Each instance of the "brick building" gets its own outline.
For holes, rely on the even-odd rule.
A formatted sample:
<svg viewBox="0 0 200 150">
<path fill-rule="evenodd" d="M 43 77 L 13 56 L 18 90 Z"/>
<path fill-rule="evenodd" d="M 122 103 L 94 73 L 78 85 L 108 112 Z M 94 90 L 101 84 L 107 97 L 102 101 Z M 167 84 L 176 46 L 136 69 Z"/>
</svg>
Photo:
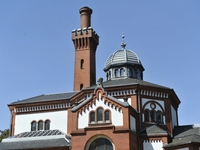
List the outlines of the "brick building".
<svg viewBox="0 0 200 150">
<path fill-rule="evenodd" d="M 196 125 L 179 126 L 178 121 L 178 109 L 180 101 L 173 89 L 142 80 L 143 76 L 144 68 L 137 54 L 131 50 L 126 49 L 126 45 L 123 39 L 121 44 L 121 48 L 109 56 L 103 69 L 105 72 L 106 80 L 99 78 L 96 84 L 96 52 L 99 41 L 99 37 L 91 26 L 91 20 L 92 8 L 84 7 L 79 10 L 81 19 L 80 28 L 72 31 L 72 40 L 75 48 L 74 83 L 74 91 L 63 93 L 42 95 L 14 102 L 8 105 L 11 113 L 11 137 L 3 140 L 0 145 L 0 149 L 36 149 L 53 150 L 53 149 L 92 150 L 170 150 L 174 149 L 179 150 L 195 150 L 200 149 L 200 127 Z"/>
</svg>

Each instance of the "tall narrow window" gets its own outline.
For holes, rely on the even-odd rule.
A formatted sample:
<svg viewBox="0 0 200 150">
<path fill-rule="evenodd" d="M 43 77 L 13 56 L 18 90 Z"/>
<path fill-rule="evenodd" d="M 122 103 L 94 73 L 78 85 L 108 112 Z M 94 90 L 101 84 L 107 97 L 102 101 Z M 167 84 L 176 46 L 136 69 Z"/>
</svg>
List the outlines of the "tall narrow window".
<svg viewBox="0 0 200 150">
<path fill-rule="evenodd" d="M 157 123 L 162 123 L 162 113 L 159 111 L 158 110 L 156 114 L 157 116 Z"/>
<path fill-rule="evenodd" d="M 102 122 L 103 120 L 103 109 L 102 108 L 98 108 L 97 111 L 97 122 Z"/>
<path fill-rule="evenodd" d="M 128 76 L 131 77 L 133 76 L 133 72 L 131 68 L 129 68 L 128 71 Z"/>
<path fill-rule="evenodd" d="M 111 111 L 107 110 L 104 112 L 105 122 L 110 122 L 110 112 Z"/>
<path fill-rule="evenodd" d="M 90 112 L 90 123 L 95 123 L 95 112 Z"/>
<path fill-rule="evenodd" d="M 83 87 L 83 84 L 80 84 L 80 91 Z"/>
<path fill-rule="evenodd" d="M 111 71 L 109 71 L 109 75 L 108 78 L 110 81 L 111 77 Z"/>
<path fill-rule="evenodd" d="M 118 77 L 119 75 L 119 70 L 117 69 L 115 69 L 115 77 Z"/>
<path fill-rule="evenodd" d="M 109 80 L 109 75 L 110 74 L 106 73 L 106 80 Z"/>
<path fill-rule="evenodd" d="M 145 110 L 144 117 L 145 115 L 145 122 L 150 122 L 150 114 L 149 110 Z"/>
<path fill-rule="evenodd" d="M 156 122 L 156 113 L 153 109 L 151 112 L 151 122 Z"/>
<path fill-rule="evenodd" d="M 46 120 L 45 123 L 45 130 L 50 130 L 50 120 Z"/>
<path fill-rule="evenodd" d="M 137 69 L 134 69 L 134 77 L 137 78 L 138 78 L 138 73 L 139 73 Z"/>
<path fill-rule="evenodd" d="M 31 124 L 31 131 L 36 131 L 36 121 L 33 121 Z"/>
<path fill-rule="evenodd" d="M 43 130 L 43 121 L 39 121 L 38 124 L 38 130 Z"/>
<path fill-rule="evenodd" d="M 120 76 L 124 76 L 125 75 L 125 71 L 124 68 L 121 68 L 120 71 Z"/>
<path fill-rule="evenodd" d="M 84 69 L 84 59 L 81 59 L 80 66 L 81 69 Z"/>
</svg>

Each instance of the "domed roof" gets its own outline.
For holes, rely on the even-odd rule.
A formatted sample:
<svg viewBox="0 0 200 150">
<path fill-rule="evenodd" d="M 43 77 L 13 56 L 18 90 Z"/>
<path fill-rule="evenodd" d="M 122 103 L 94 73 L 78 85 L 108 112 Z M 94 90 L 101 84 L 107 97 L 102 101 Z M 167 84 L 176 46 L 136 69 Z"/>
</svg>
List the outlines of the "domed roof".
<svg viewBox="0 0 200 150">
<path fill-rule="evenodd" d="M 136 53 L 130 50 L 122 49 L 123 50 L 118 50 L 115 52 L 110 56 L 108 58 L 105 64 L 104 69 L 105 70 L 106 70 L 113 66 L 117 66 L 126 64 L 135 65 L 141 65 L 142 67 L 142 64 L 139 58 L 136 54 Z"/>
</svg>

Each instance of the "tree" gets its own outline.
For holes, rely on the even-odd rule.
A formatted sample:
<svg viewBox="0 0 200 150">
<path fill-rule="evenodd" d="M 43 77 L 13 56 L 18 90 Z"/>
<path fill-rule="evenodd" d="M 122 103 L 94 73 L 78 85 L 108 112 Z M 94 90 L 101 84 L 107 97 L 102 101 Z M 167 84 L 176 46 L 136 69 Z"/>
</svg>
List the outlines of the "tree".
<svg viewBox="0 0 200 150">
<path fill-rule="evenodd" d="M 4 129 L 6 130 L 1 131 L 3 130 L 0 130 L 0 142 L 5 138 L 9 137 L 9 131 L 10 133 L 9 129 Z"/>
</svg>

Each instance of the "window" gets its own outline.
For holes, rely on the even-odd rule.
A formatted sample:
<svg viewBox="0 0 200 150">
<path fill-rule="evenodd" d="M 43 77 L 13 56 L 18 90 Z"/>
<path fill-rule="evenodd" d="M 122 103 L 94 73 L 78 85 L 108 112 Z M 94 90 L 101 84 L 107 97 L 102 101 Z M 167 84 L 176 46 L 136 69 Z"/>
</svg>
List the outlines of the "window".
<svg viewBox="0 0 200 150">
<path fill-rule="evenodd" d="M 128 69 L 129 77 L 132 77 L 133 73 L 132 69 L 130 68 Z"/>
<path fill-rule="evenodd" d="M 107 110 L 104 112 L 105 122 L 110 122 L 110 112 L 111 111 Z"/>
<path fill-rule="evenodd" d="M 32 121 L 31 124 L 31 131 L 44 130 L 50 130 L 50 120 L 48 119 L 44 122 L 41 120 L 37 122 L 36 121 Z"/>
<path fill-rule="evenodd" d="M 151 113 L 151 122 L 156 122 L 156 114 L 154 110 L 152 110 Z"/>
<path fill-rule="evenodd" d="M 39 121 L 38 124 L 38 130 L 43 130 L 43 121 Z"/>
<path fill-rule="evenodd" d="M 97 122 L 102 122 L 103 120 L 103 109 L 102 108 L 98 108 L 97 111 Z"/>
<path fill-rule="evenodd" d="M 31 124 L 31 131 L 36 131 L 36 121 L 33 121 Z"/>
<path fill-rule="evenodd" d="M 80 91 L 83 87 L 83 84 L 80 84 Z"/>
<path fill-rule="evenodd" d="M 115 77 L 118 77 L 119 75 L 119 70 L 117 69 L 115 69 Z"/>
<path fill-rule="evenodd" d="M 107 72 L 106 76 L 107 80 L 110 80 L 111 78 L 111 72 L 109 72 L 111 71 Z"/>
<path fill-rule="evenodd" d="M 157 110 L 156 116 L 157 114 L 157 118 L 155 119 L 157 119 L 157 123 L 160 123 L 158 124 L 162 123 L 162 112 L 158 111 Z"/>
<path fill-rule="evenodd" d="M 125 75 L 125 71 L 124 68 L 121 68 L 120 71 L 120 76 L 124 76 Z"/>
<path fill-rule="evenodd" d="M 84 59 L 81 59 L 80 66 L 81 69 L 84 69 Z"/>
<path fill-rule="evenodd" d="M 108 78 L 110 81 L 111 77 L 111 71 L 109 71 L 109 75 Z"/>
<path fill-rule="evenodd" d="M 150 122 L 150 111 L 149 110 L 145 110 L 145 115 L 144 113 L 145 117 L 145 122 Z"/>
<path fill-rule="evenodd" d="M 95 112 L 90 112 L 90 123 L 95 123 Z"/>
<path fill-rule="evenodd" d="M 110 113 L 110 110 L 105 110 L 105 112 L 103 108 L 97 108 L 96 111 L 91 111 L 89 114 L 89 123 L 93 124 L 97 123 L 95 124 L 102 123 L 111 123 L 111 120 L 110 115 L 111 117 Z"/>
<path fill-rule="evenodd" d="M 50 130 L 50 120 L 46 120 L 45 123 L 45 130 Z"/>
<path fill-rule="evenodd" d="M 109 80 L 109 75 L 110 74 L 106 73 L 106 80 Z"/>
<path fill-rule="evenodd" d="M 99 138 L 95 140 L 94 140 L 89 147 L 89 150 L 113 150 L 113 148 L 112 144 L 108 139 L 104 138 Z"/>
<path fill-rule="evenodd" d="M 157 111 L 153 110 L 149 111 L 148 109 L 144 111 L 144 121 L 147 122 L 157 123 L 161 124 L 163 122 L 162 118 L 163 118 L 162 112 L 161 111 Z"/>
</svg>

